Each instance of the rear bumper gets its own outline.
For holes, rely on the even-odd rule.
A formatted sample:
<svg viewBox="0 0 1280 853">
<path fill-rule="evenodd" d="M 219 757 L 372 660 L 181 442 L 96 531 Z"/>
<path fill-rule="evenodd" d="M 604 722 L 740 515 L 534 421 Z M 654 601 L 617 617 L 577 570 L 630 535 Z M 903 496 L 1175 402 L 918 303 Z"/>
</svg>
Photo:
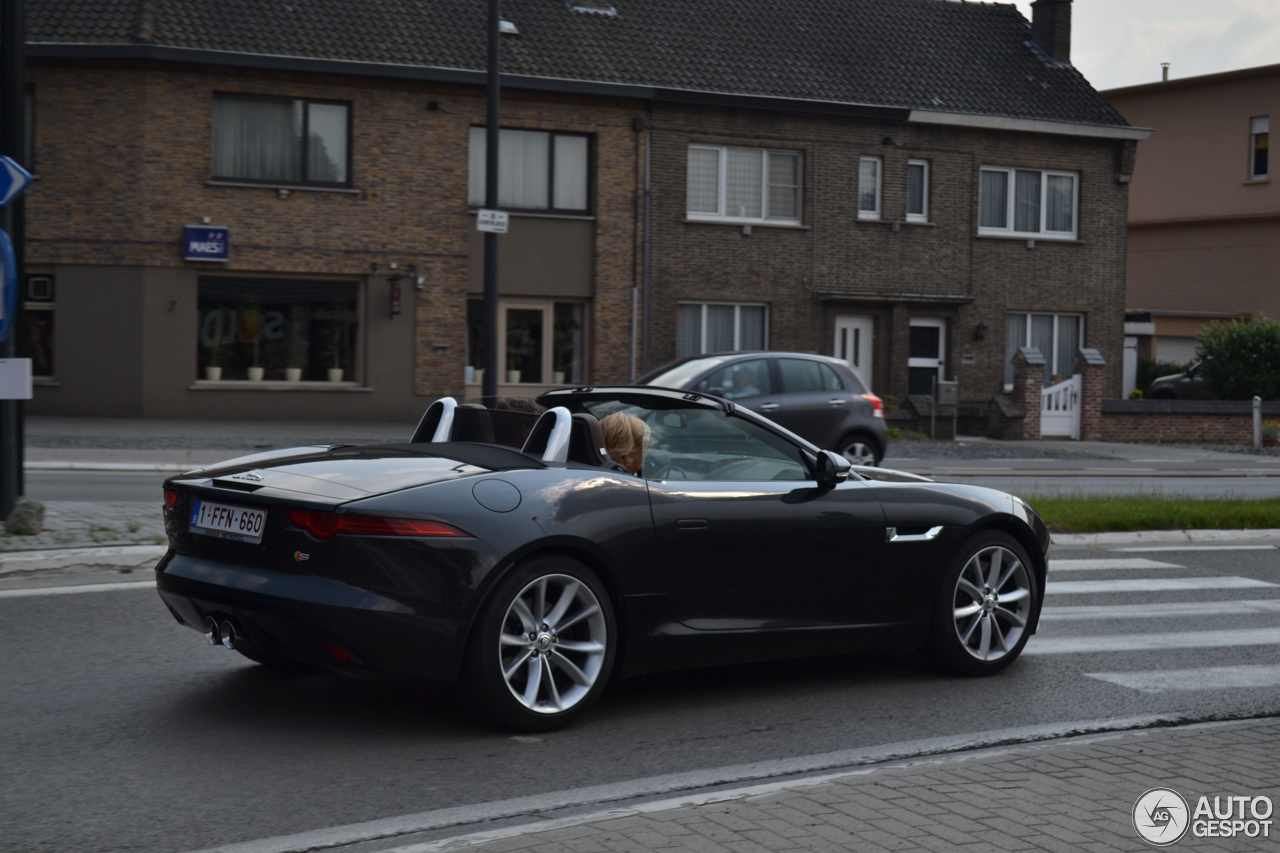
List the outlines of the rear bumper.
<svg viewBox="0 0 1280 853">
<path fill-rule="evenodd" d="M 460 620 L 427 614 L 408 603 L 337 580 L 236 565 L 169 552 L 156 567 L 158 594 L 180 623 L 203 633 L 206 620 L 231 621 L 237 636 L 237 648 L 355 675 L 380 675 L 455 680 L 460 657 L 459 638 L 463 635 Z"/>
</svg>

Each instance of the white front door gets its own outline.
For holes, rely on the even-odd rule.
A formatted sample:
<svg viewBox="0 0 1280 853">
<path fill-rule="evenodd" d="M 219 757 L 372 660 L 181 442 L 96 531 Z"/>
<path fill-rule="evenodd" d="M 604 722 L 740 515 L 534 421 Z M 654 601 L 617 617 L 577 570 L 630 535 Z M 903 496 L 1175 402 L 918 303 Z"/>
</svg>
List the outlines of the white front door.
<svg viewBox="0 0 1280 853">
<path fill-rule="evenodd" d="M 872 356 L 873 317 L 866 315 L 838 315 L 835 320 L 835 333 L 832 355 L 849 363 L 867 387 L 871 388 L 873 383 Z"/>
<path fill-rule="evenodd" d="M 941 381 L 946 379 L 945 362 L 946 344 L 945 340 L 946 318 L 915 317 L 910 319 L 910 328 L 908 360 L 909 376 L 908 394 L 932 396 L 934 392 L 934 379 Z"/>
</svg>

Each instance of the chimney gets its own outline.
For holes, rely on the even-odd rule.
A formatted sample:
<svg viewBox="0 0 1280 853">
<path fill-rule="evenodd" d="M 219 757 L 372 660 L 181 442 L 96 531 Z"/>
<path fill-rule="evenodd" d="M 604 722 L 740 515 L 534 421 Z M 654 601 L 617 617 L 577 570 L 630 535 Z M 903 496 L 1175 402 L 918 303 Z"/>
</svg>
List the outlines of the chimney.
<svg viewBox="0 0 1280 853">
<path fill-rule="evenodd" d="M 1035 0 L 1032 5 L 1032 37 L 1053 59 L 1061 63 L 1070 64 L 1072 0 Z"/>
</svg>

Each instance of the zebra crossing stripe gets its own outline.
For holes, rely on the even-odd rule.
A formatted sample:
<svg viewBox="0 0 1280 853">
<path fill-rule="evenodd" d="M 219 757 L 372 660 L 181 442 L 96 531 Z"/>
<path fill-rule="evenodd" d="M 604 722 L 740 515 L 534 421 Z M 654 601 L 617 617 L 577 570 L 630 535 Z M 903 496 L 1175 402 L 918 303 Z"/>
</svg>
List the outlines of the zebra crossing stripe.
<svg viewBox="0 0 1280 853">
<path fill-rule="evenodd" d="M 1122 620 L 1179 617 L 1185 616 L 1196 617 L 1229 615 L 1233 616 L 1280 613 L 1280 599 L 1265 600 L 1233 600 L 1157 603 L 1149 604 L 1057 606 L 1044 609 L 1040 618 L 1042 622 L 1113 619 Z"/>
<path fill-rule="evenodd" d="M 1274 645 L 1280 642 L 1280 628 L 1261 628 L 1214 631 L 1199 631 L 1053 638 L 1049 637 L 1035 637 L 1024 649 L 1023 654 L 1039 655 L 1162 650 L 1189 648 L 1220 648 L 1259 645 Z"/>
<path fill-rule="evenodd" d="M 1227 576 L 1223 577 L 1128 579 L 1116 580 L 1047 582 L 1046 595 L 1110 593 L 1248 589 L 1263 588 L 1276 588 L 1280 585 L 1248 578 Z"/>
<path fill-rule="evenodd" d="M 1144 558 L 1099 558 L 1095 559 L 1051 559 L 1048 564 L 1048 570 L 1050 574 L 1061 571 L 1083 571 L 1094 570 L 1129 569 L 1184 568 L 1180 565 Z"/>
<path fill-rule="evenodd" d="M 1214 690 L 1228 688 L 1269 688 L 1280 687 L 1280 665 L 1241 665 L 1155 671 L 1084 673 L 1089 677 L 1144 692 Z"/>
</svg>

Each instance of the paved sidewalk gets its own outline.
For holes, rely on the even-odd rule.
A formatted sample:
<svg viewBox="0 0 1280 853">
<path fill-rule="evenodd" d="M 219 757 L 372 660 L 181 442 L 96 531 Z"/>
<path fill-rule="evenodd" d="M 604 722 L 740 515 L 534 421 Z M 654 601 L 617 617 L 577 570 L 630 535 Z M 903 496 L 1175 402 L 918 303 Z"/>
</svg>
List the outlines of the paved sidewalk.
<svg viewBox="0 0 1280 853">
<path fill-rule="evenodd" d="M 1280 718 L 1144 729 L 915 759 L 802 780 L 781 780 L 725 792 L 675 798 L 583 815 L 555 816 L 476 834 L 371 849 L 418 853 L 463 849 L 493 853 L 625 853 L 668 849 L 704 853 L 878 853 L 882 851 L 1053 851 L 1057 853 L 1147 850 L 1135 824 L 1135 802 L 1153 788 L 1168 788 L 1186 800 L 1187 812 L 1168 794 L 1172 824 L 1162 833 L 1145 811 L 1136 819 L 1164 844 L 1186 831 L 1177 848 L 1198 851 L 1280 851 L 1280 812 L 1271 813 L 1280 799 Z M 1226 797 L 1247 797 L 1243 824 L 1237 827 L 1193 819 L 1200 796 L 1226 807 Z M 1196 837 L 1209 829 L 1235 831 L 1237 837 Z"/>
</svg>

